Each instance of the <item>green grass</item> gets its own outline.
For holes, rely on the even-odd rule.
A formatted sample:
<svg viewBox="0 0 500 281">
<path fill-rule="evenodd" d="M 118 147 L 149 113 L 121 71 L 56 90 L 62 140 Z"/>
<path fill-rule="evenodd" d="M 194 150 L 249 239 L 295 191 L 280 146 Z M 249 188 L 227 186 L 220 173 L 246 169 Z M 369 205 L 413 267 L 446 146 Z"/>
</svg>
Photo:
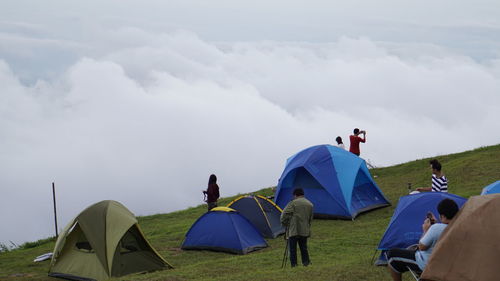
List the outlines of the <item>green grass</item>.
<svg viewBox="0 0 500 281">
<path fill-rule="evenodd" d="M 268 240 L 268 248 L 242 256 L 208 251 L 183 251 L 179 249 L 185 234 L 195 220 L 207 210 L 203 205 L 181 211 L 138 218 L 141 227 L 152 244 L 176 269 L 132 275 L 112 280 L 155 280 L 159 281 L 176 280 L 365 280 L 390 280 L 385 268 L 371 266 L 371 259 L 379 241 L 391 217 L 399 197 L 407 194 L 407 183 L 411 182 L 413 187 L 430 185 L 429 159 L 422 159 L 390 167 L 374 169 L 370 171 L 378 184 L 393 205 L 389 207 L 362 214 L 354 221 L 328 220 L 314 220 L 312 228 L 313 234 L 309 241 L 310 254 L 313 265 L 307 268 L 303 267 L 280 269 L 285 242 L 282 237 Z M 496 145 L 456 154 L 437 157 L 443 165 L 443 170 L 449 180 L 449 192 L 466 197 L 478 195 L 483 187 L 492 182 L 500 179 L 500 145 Z M 0 280 L 56 280 L 47 276 L 49 262 L 32 263 L 33 258 L 41 254 L 52 251 L 55 242 L 51 238 L 25 244 L 26 246 L 0 254 Z M 254 194 L 271 195 L 271 187 L 256 191 Z M 225 205 L 237 196 L 221 199 L 219 205 Z M 407 275 L 405 280 L 412 280 Z"/>
</svg>

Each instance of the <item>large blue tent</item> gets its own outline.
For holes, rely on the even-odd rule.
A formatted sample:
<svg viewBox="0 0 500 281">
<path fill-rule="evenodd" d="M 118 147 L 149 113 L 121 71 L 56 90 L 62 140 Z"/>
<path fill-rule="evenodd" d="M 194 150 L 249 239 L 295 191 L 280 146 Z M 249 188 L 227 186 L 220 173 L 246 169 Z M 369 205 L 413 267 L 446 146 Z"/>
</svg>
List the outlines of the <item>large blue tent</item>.
<svg viewBox="0 0 500 281">
<path fill-rule="evenodd" d="M 390 204 L 372 178 L 364 160 L 349 152 L 331 145 L 317 145 L 303 150 L 289 158 L 279 181 L 275 196 L 275 203 L 283 209 L 289 201 L 293 199 L 292 193 L 295 188 L 299 187 L 304 189 L 305 196 L 314 204 L 314 213 L 316 217 L 352 219 L 362 212 L 390 205 Z"/>
<path fill-rule="evenodd" d="M 489 185 L 484 188 L 483 189 L 481 195 L 492 194 L 496 193 L 500 193 L 500 180 Z"/>
<path fill-rule="evenodd" d="M 268 246 L 266 242 L 254 225 L 238 212 L 233 209 L 225 207 L 217 207 L 201 216 L 191 227 L 187 233 L 181 248 L 185 250 L 209 250 L 226 252 L 238 254 L 245 254 L 249 252 L 264 248 Z"/>
<path fill-rule="evenodd" d="M 417 244 L 422 235 L 422 225 L 428 212 L 432 212 L 436 218 L 439 218 L 437 207 L 440 201 L 446 198 L 454 200 L 460 208 L 465 203 L 467 199 L 450 193 L 434 192 L 421 192 L 423 193 L 414 194 L 401 197 L 387 228 L 378 246 L 378 250 L 386 251 L 392 248 L 406 248 L 412 245 Z M 385 259 L 383 251 L 377 264 L 383 264 Z"/>
</svg>

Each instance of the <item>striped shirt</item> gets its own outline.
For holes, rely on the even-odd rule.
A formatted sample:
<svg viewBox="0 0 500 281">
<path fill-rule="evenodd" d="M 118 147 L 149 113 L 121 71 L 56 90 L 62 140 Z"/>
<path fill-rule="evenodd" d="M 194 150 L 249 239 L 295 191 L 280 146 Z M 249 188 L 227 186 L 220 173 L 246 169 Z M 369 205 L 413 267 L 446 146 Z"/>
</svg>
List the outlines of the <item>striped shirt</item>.
<svg viewBox="0 0 500 281">
<path fill-rule="evenodd" d="M 438 178 L 434 173 L 432 176 L 432 191 L 435 192 L 448 192 L 447 178 L 443 175 L 442 176 Z"/>
</svg>

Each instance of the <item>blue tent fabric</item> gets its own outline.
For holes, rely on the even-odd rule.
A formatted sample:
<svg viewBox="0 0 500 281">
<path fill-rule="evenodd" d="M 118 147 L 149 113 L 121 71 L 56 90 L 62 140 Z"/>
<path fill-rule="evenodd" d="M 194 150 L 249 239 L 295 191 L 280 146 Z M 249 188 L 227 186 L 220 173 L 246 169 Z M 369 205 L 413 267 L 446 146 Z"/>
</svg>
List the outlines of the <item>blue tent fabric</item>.
<svg viewBox="0 0 500 281">
<path fill-rule="evenodd" d="M 203 215 L 195 222 L 187 233 L 181 248 L 185 250 L 208 250 L 219 251 L 237 254 L 244 254 L 267 247 L 268 245 L 258 230 L 243 216 L 239 212 L 233 211 L 209 211 Z"/>
<path fill-rule="evenodd" d="M 439 202 L 446 198 L 454 200 L 460 208 L 465 203 L 467 199 L 450 193 L 432 192 L 423 192 L 417 194 L 409 195 L 401 197 L 387 228 L 378 246 L 378 250 L 387 250 L 393 248 L 406 248 L 411 245 L 417 244 L 422 234 L 422 224 L 428 211 L 432 212 L 436 218 L 440 218 L 437 209 Z"/>
<path fill-rule="evenodd" d="M 317 145 L 303 150 L 288 159 L 284 170 L 279 180 L 275 196 L 275 203 L 283 209 L 293 198 L 292 193 L 294 188 L 299 187 L 303 188 L 306 196 L 314 205 L 314 213 L 316 217 L 354 219 L 359 213 L 373 209 L 390 205 L 390 204 L 372 178 L 364 160 L 349 152 L 331 145 Z"/>
<path fill-rule="evenodd" d="M 500 180 L 489 185 L 484 188 L 483 189 L 481 195 L 485 195 L 489 194 L 500 193 Z"/>
<path fill-rule="evenodd" d="M 417 244 L 422 234 L 422 224 L 428 212 L 432 212 L 436 218 L 440 218 L 437 210 L 437 206 L 441 200 L 448 198 L 454 200 L 460 208 L 465 203 L 467 199 L 450 193 L 432 192 L 423 192 L 417 194 L 409 195 L 401 197 L 387 228 L 379 244 L 377 249 L 382 251 L 379 257 L 375 262 L 375 265 L 387 265 L 385 253 L 388 250 L 394 248 L 405 248 Z"/>
<path fill-rule="evenodd" d="M 285 232 L 285 228 L 281 225 L 280 218 L 282 212 L 281 209 L 268 199 L 262 196 L 254 196 L 249 195 L 245 196 L 242 196 L 229 203 L 227 207 L 234 209 L 250 221 L 261 233 L 265 238 L 275 238 Z"/>
</svg>

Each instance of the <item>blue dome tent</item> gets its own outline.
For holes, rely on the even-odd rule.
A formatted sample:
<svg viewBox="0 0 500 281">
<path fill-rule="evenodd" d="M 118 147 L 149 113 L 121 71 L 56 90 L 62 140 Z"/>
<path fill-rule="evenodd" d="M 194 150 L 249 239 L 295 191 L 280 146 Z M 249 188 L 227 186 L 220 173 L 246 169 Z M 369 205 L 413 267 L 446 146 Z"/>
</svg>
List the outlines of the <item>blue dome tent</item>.
<svg viewBox="0 0 500 281">
<path fill-rule="evenodd" d="M 350 219 L 354 219 L 359 213 L 390 205 L 389 201 L 385 197 L 372 178 L 364 160 L 349 152 L 331 145 L 317 145 L 303 150 L 289 158 L 279 181 L 275 196 L 275 203 L 283 209 L 289 201 L 293 199 L 292 193 L 294 188 L 300 187 L 304 189 L 305 196 L 314 204 L 314 211 L 315 217 Z"/>
<path fill-rule="evenodd" d="M 251 195 L 245 195 L 239 197 L 228 204 L 227 206 L 237 211 L 251 222 L 261 233 L 266 238 L 275 238 L 285 232 L 285 227 L 281 225 L 280 218 L 282 211 L 274 202 L 263 196 L 259 195 L 255 196 Z"/>
<path fill-rule="evenodd" d="M 381 265 L 386 264 L 384 252 L 392 248 L 406 248 L 412 245 L 417 244 L 422 235 L 422 224 L 425 219 L 428 212 L 432 212 L 435 217 L 439 219 L 439 215 L 437 209 L 439 202 L 446 198 L 454 200 L 460 209 L 467 199 L 450 193 L 434 192 L 421 192 L 423 193 L 414 194 L 401 197 L 387 228 L 377 248 L 383 251 L 375 265 Z"/>
<path fill-rule="evenodd" d="M 483 189 L 481 195 L 485 195 L 489 194 L 500 193 L 500 180 L 489 185 L 484 188 Z"/>
<path fill-rule="evenodd" d="M 191 227 L 187 233 L 181 248 L 185 250 L 207 250 L 227 252 L 237 254 L 246 254 L 250 252 L 264 248 L 268 246 L 259 231 L 244 217 L 233 209 L 226 207 L 217 207 L 201 216 Z"/>
</svg>

